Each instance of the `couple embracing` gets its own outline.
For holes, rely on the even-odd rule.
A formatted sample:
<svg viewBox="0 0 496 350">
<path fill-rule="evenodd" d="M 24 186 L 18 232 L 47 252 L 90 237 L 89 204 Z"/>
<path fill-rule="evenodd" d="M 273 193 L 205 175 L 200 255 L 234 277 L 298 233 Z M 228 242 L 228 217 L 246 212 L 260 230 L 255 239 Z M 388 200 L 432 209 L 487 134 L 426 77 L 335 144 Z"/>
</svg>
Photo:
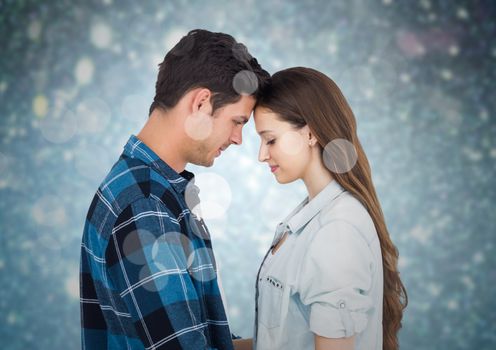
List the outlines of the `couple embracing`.
<svg viewBox="0 0 496 350">
<path fill-rule="evenodd" d="M 406 292 L 397 272 L 398 252 L 390 238 L 372 180 L 370 167 L 357 135 L 354 115 L 337 85 L 326 75 L 313 69 L 300 67 L 285 69 L 270 76 L 244 47 L 227 34 L 195 29 L 180 40 L 160 64 L 155 95 L 146 123 L 139 133 L 130 137 L 121 155 L 97 190 L 87 214 L 81 248 L 80 292 L 82 349 L 220 349 L 294 350 L 399 349 L 397 335 L 406 301 Z M 259 161 L 267 163 L 277 182 L 284 184 L 299 180 L 305 184 L 308 195 L 275 229 L 274 239 L 258 270 L 253 292 L 256 299 L 254 335 L 249 339 L 235 339 L 228 324 L 219 286 L 209 232 L 203 220 L 192 209 L 192 205 L 199 202 L 193 174 L 185 169 L 188 163 L 210 167 L 229 145 L 242 145 L 242 128 L 253 114 L 260 141 Z"/>
</svg>

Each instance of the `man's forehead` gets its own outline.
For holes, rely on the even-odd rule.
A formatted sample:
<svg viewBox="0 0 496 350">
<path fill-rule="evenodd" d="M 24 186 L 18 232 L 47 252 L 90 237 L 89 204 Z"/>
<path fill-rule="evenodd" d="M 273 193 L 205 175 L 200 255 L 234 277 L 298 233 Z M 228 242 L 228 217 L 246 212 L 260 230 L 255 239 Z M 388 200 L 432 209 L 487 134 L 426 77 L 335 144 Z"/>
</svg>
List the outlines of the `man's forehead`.
<svg viewBox="0 0 496 350">
<path fill-rule="evenodd" d="M 256 102 L 254 98 L 253 97 L 243 96 L 240 100 L 234 103 L 226 105 L 225 109 L 229 110 L 232 113 L 242 115 L 249 117 L 253 111 Z"/>
</svg>

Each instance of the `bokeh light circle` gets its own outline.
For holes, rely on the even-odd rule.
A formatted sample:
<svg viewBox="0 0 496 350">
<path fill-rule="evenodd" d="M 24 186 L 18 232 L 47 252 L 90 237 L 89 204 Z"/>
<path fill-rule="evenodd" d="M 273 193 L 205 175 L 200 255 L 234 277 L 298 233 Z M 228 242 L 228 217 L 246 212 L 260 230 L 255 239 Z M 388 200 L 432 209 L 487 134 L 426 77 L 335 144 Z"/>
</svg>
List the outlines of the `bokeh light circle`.
<svg viewBox="0 0 496 350">
<path fill-rule="evenodd" d="M 189 223 L 192 230 L 195 235 L 205 240 L 209 240 L 211 239 L 210 235 L 209 230 L 199 216 L 193 213 L 193 214 L 189 216 Z M 194 209 L 198 211 L 198 208 Z"/>
<path fill-rule="evenodd" d="M 232 192 L 229 183 L 221 176 L 212 172 L 205 172 L 197 175 L 194 182 L 190 182 L 186 187 L 185 196 L 186 202 L 191 212 L 198 217 L 205 219 L 215 219 L 223 216 L 230 207 L 232 196 Z M 201 201 L 201 205 L 198 201 L 198 195 Z"/>
<path fill-rule="evenodd" d="M 68 243 L 67 240 L 67 236 L 61 235 L 60 231 L 56 230 L 52 227 L 38 227 L 36 232 L 35 243 L 34 242 L 35 248 L 33 249 L 40 249 L 44 252 L 41 254 L 48 254 L 47 259 L 56 261 L 55 258 L 59 258 L 62 251 L 64 245 Z"/>
<path fill-rule="evenodd" d="M 102 49 L 107 48 L 111 45 L 113 37 L 112 29 L 106 22 L 100 21 L 93 24 L 90 29 L 90 40 L 92 44 L 98 48 Z"/>
<path fill-rule="evenodd" d="M 123 244 L 123 253 L 127 260 L 134 264 L 139 265 L 143 265 L 147 264 L 147 261 L 144 254 L 143 255 L 143 250 L 149 249 L 151 252 L 157 238 L 154 234 L 149 231 L 142 229 L 131 231 L 125 238 Z"/>
<path fill-rule="evenodd" d="M 213 123 L 212 116 L 206 113 L 200 112 L 198 111 L 186 117 L 184 125 L 185 131 L 188 136 L 194 140 L 199 141 L 204 140 L 210 136 L 212 132 L 213 128 Z"/>
<path fill-rule="evenodd" d="M 246 70 L 242 70 L 235 75 L 233 79 L 233 87 L 236 92 L 241 95 L 248 96 L 253 94 L 258 88 L 258 80 L 256 75 L 252 71 Z"/>
<path fill-rule="evenodd" d="M 50 113 L 40 120 L 39 126 L 43 137 L 48 141 L 54 143 L 59 144 L 64 143 L 68 141 L 76 134 L 77 128 L 77 116 L 71 111 L 65 108 L 61 113 L 55 114 Z"/>
<path fill-rule="evenodd" d="M 325 147 L 323 151 L 323 158 L 325 166 L 332 172 L 340 174 L 345 173 L 351 170 L 355 165 L 357 161 L 358 156 L 355 148 L 353 144 L 345 139 L 338 138 L 328 143 Z"/>
<path fill-rule="evenodd" d="M 86 133 L 90 134 L 95 133 L 100 133 L 105 130 L 109 123 L 111 118 L 111 109 L 102 99 L 94 98 L 88 98 L 79 103 L 75 110 L 78 123 L 78 131 L 81 133 Z"/>
<path fill-rule="evenodd" d="M 209 282 L 217 277 L 216 264 L 215 258 L 212 249 L 204 247 L 206 248 L 200 248 L 193 251 L 188 258 L 188 270 L 192 278 L 198 281 L 203 282 Z"/>
<path fill-rule="evenodd" d="M 31 210 L 31 215 L 37 225 L 40 225 L 54 228 L 63 226 L 67 223 L 68 217 L 65 206 L 61 198 L 53 195 L 46 195 L 39 198 L 35 201 L 33 206 Z"/>
<path fill-rule="evenodd" d="M 153 261 L 157 266 L 160 266 L 164 269 L 179 269 L 184 270 L 188 268 L 188 257 L 193 250 L 193 245 L 190 239 L 183 233 L 171 231 L 173 232 L 168 232 L 161 235 L 154 241 L 151 252 Z"/>
<path fill-rule="evenodd" d="M 252 58 L 252 57 L 249 53 L 247 48 L 244 44 L 240 43 L 235 43 L 232 48 L 233 55 L 237 60 L 242 62 L 244 63 L 248 63 Z"/>
<path fill-rule="evenodd" d="M 162 290 L 166 287 L 169 280 L 168 272 L 164 267 L 159 264 L 155 264 L 153 265 L 146 265 L 142 266 L 139 272 L 139 282 L 144 289 L 148 291 L 153 293 L 158 292 Z"/>
<path fill-rule="evenodd" d="M 77 82 L 81 85 L 85 85 L 92 82 L 94 74 L 95 68 L 93 60 L 87 57 L 82 57 L 78 61 L 74 70 L 74 75 Z"/>
</svg>

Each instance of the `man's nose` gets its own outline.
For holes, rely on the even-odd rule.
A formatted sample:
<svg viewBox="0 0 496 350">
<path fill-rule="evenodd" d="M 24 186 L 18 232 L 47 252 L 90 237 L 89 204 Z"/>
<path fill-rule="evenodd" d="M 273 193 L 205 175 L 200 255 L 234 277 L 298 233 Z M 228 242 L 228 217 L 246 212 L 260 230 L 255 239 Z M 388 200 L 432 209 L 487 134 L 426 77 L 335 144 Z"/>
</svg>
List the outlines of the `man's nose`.
<svg viewBox="0 0 496 350">
<path fill-rule="evenodd" d="M 242 129 L 240 128 L 236 128 L 233 132 L 231 136 L 231 142 L 237 145 L 241 145 L 242 143 Z"/>
</svg>

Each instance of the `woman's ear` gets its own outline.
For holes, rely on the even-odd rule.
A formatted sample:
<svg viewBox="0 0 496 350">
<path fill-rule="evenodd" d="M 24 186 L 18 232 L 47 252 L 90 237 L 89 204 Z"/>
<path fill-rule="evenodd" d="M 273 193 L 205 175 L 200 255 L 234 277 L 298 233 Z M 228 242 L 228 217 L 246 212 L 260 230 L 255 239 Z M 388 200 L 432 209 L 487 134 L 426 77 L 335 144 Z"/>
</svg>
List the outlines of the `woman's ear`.
<svg viewBox="0 0 496 350">
<path fill-rule="evenodd" d="M 301 128 L 301 131 L 303 135 L 304 135 L 309 146 L 314 146 L 316 143 L 317 145 L 317 140 L 313 133 L 308 126 L 309 125 L 305 125 L 305 126 Z"/>
</svg>

